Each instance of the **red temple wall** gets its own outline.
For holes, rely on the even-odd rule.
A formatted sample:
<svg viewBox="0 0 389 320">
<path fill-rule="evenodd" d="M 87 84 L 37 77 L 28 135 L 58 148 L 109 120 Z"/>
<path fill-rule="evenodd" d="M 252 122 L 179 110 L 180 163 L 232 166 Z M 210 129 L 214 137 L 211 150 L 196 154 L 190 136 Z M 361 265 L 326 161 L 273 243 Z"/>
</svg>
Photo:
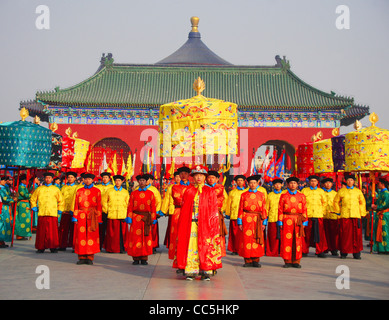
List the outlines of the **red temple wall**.
<svg viewBox="0 0 389 320">
<path fill-rule="evenodd" d="M 270 140 L 275 140 L 284 141 L 295 148 L 302 143 L 310 142 L 313 135 L 320 131 L 323 133 L 323 140 L 332 137 L 332 128 L 239 128 L 239 138 L 238 147 L 242 156 L 237 156 L 240 160 L 242 169 L 248 174 L 250 169 L 250 164 L 253 153 L 253 148 L 256 149 Z M 78 138 L 86 140 L 90 142 L 92 146 L 97 142 L 105 138 L 111 137 L 120 139 L 127 143 L 133 152 L 137 149 L 137 159 L 140 159 L 140 153 L 145 144 L 147 136 L 157 132 L 158 126 L 147 126 L 97 125 L 71 124 L 59 124 L 56 132 L 64 136 L 66 129 L 70 127 L 72 131 L 78 133 Z M 142 132 L 144 136 L 141 140 Z M 149 137 L 147 141 L 152 140 Z"/>
</svg>

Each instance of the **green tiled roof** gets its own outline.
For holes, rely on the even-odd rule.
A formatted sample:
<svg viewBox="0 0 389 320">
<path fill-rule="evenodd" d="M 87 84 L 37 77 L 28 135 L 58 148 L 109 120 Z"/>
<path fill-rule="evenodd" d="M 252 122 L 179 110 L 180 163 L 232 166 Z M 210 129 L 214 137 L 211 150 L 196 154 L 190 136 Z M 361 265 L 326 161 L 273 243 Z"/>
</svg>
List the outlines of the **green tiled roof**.
<svg viewBox="0 0 389 320">
<path fill-rule="evenodd" d="M 178 100 L 190 98 L 196 95 L 192 87 L 194 80 L 200 76 L 205 82 L 206 88 L 202 93 L 205 97 L 220 99 L 236 103 L 240 108 L 257 109 L 287 109 L 291 110 L 306 109 L 315 110 L 324 109 L 329 110 L 340 109 L 354 104 L 353 98 L 336 96 L 331 93 L 325 93 L 309 85 L 300 79 L 290 70 L 289 64 L 279 62 L 274 66 L 238 66 L 234 65 L 222 66 L 200 66 L 152 64 L 148 65 L 108 64 L 99 69 L 94 75 L 82 82 L 69 88 L 56 90 L 49 92 L 37 92 L 36 101 L 54 105 L 84 106 L 103 107 L 107 106 L 116 107 L 136 106 L 153 107 L 158 107 L 163 104 Z"/>
</svg>

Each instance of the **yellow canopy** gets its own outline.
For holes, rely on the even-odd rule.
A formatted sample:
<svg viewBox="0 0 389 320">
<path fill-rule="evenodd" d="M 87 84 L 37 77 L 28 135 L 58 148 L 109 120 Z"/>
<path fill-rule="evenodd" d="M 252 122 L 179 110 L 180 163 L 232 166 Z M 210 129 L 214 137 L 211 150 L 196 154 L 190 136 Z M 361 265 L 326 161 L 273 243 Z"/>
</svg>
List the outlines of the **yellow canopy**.
<svg viewBox="0 0 389 320">
<path fill-rule="evenodd" d="M 189 157 L 210 154 L 237 154 L 237 130 L 238 126 L 237 109 L 237 105 L 233 103 L 221 100 L 204 97 L 200 93 L 204 88 L 204 84 L 200 78 L 195 81 L 194 87 L 198 94 L 197 96 L 187 99 L 165 104 L 160 107 L 159 120 L 160 144 L 162 157 Z M 198 89 L 199 81 L 202 88 Z"/>
<path fill-rule="evenodd" d="M 334 171 L 334 166 L 332 154 L 332 144 L 331 139 L 324 139 L 326 140 L 321 140 L 313 143 L 313 150 L 314 172 L 316 173 L 329 173 Z"/>
<path fill-rule="evenodd" d="M 345 139 L 345 172 L 358 171 L 389 171 L 389 130 L 379 128 L 374 125 L 378 120 L 377 114 L 373 113 L 369 116 L 369 120 L 373 124 L 369 127 L 365 128 L 358 127 L 356 131 L 346 134 Z"/>
</svg>

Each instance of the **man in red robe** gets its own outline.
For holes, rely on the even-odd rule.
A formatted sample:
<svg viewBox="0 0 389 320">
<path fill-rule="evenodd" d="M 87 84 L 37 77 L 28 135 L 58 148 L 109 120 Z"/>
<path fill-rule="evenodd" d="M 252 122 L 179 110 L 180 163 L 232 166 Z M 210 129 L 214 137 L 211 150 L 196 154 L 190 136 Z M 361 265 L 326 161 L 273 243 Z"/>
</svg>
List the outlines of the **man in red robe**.
<svg viewBox="0 0 389 320">
<path fill-rule="evenodd" d="M 72 220 L 75 224 L 74 237 L 74 251 L 78 256 L 78 260 L 77 264 L 93 264 L 94 254 L 100 252 L 99 225 L 102 221 L 101 191 L 98 188 L 94 187 L 93 180 L 95 176 L 89 173 L 85 173 L 83 177 L 84 179 L 84 186 L 78 189 L 76 193 L 73 216 Z"/>
<path fill-rule="evenodd" d="M 127 251 L 128 255 L 133 256 L 133 265 L 139 265 L 140 262 L 143 265 L 147 265 L 148 256 L 153 254 L 152 225 L 157 222 L 156 202 L 154 194 L 147 186 L 147 182 L 149 178 L 148 175 L 138 175 L 136 178 L 139 184 L 139 188 L 133 191 L 130 196 L 127 215 L 126 222 L 131 225 L 128 237 L 127 246 Z"/>
<path fill-rule="evenodd" d="M 305 195 L 298 191 L 298 185 L 299 179 L 295 177 L 291 177 L 286 180 L 288 187 L 286 192 L 281 194 L 278 211 L 278 219 L 277 223 L 281 228 L 281 256 L 284 260 L 285 264 L 284 267 L 286 268 L 290 267 L 301 268 L 300 262 L 303 250 L 304 232 L 304 228 L 308 223 L 306 200 Z"/>
<path fill-rule="evenodd" d="M 221 244 L 222 256 L 226 256 L 226 242 L 225 237 L 228 233 L 224 220 L 224 214 L 226 207 L 228 196 L 223 185 L 218 183 L 220 175 L 217 171 L 210 170 L 206 179 L 208 186 L 212 187 L 215 191 L 217 198 L 217 202 L 219 213 L 220 232 L 221 240 Z"/>
<path fill-rule="evenodd" d="M 192 169 L 191 174 L 194 177 L 195 185 L 189 187 L 184 194 L 178 225 L 177 258 L 177 267 L 184 270 L 187 280 L 194 280 L 196 276 L 201 275 L 201 280 L 210 280 L 210 275 L 214 274 L 216 270 L 222 267 L 221 257 L 219 216 L 217 204 L 217 199 L 215 191 L 210 187 L 205 185 L 205 181 L 208 171 L 206 167 L 201 165 L 197 165 Z"/>
<path fill-rule="evenodd" d="M 168 255 L 169 259 L 173 260 L 173 267 L 177 267 L 176 255 L 176 251 L 178 232 L 178 223 L 180 215 L 183 198 L 183 195 L 190 185 L 189 179 L 191 170 L 188 167 L 184 166 L 178 169 L 177 171 L 180 177 L 180 182 L 172 187 L 171 196 L 170 202 L 172 202 L 174 206 L 174 211 L 172 217 L 170 231 L 170 241 Z M 183 273 L 183 269 L 178 269 L 176 273 Z"/>
<path fill-rule="evenodd" d="M 249 190 L 241 194 L 237 223 L 241 232 L 239 233 L 240 243 L 238 250 L 239 256 L 243 257 L 245 261 L 244 267 L 261 267 L 259 260 L 264 254 L 264 246 L 265 242 L 264 235 L 264 231 L 267 221 L 266 200 L 264 194 L 258 190 L 259 186 L 256 176 L 252 176 L 247 178 L 249 186 Z"/>
</svg>

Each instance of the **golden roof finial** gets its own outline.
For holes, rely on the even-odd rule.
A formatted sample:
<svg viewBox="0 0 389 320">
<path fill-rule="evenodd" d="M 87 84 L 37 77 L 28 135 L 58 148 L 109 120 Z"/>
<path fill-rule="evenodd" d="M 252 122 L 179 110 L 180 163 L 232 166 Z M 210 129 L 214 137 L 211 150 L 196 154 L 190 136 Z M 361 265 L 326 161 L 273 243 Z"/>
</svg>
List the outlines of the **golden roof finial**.
<svg viewBox="0 0 389 320">
<path fill-rule="evenodd" d="M 29 115 L 29 113 L 27 109 L 23 107 L 20 111 L 20 115 L 22 119 L 22 121 L 26 121 L 25 120 Z"/>
<path fill-rule="evenodd" d="M 193 89 L 197 92 L 197 96 L 200 96 L 202 91 L 206 90 L 205 89 L 205 84 L 203 80 L 199 77 L 194 81 L 193 85 Z"/>
<path fill-rule="evenodd" d="M 195 16 L 194 16 L 189 20 L 191 20 L 192 28 L 191 32 L 198 32 L 198 30 L 199 18 Z"/>
<path fill-rule="evenodd" d="M 376 113 L 374 112 L 369 116 L 369 120 L 372 124 L 372 126 L 375 126 L 375 123 L 378 122 L 379 119 Z"/>
</svg>

